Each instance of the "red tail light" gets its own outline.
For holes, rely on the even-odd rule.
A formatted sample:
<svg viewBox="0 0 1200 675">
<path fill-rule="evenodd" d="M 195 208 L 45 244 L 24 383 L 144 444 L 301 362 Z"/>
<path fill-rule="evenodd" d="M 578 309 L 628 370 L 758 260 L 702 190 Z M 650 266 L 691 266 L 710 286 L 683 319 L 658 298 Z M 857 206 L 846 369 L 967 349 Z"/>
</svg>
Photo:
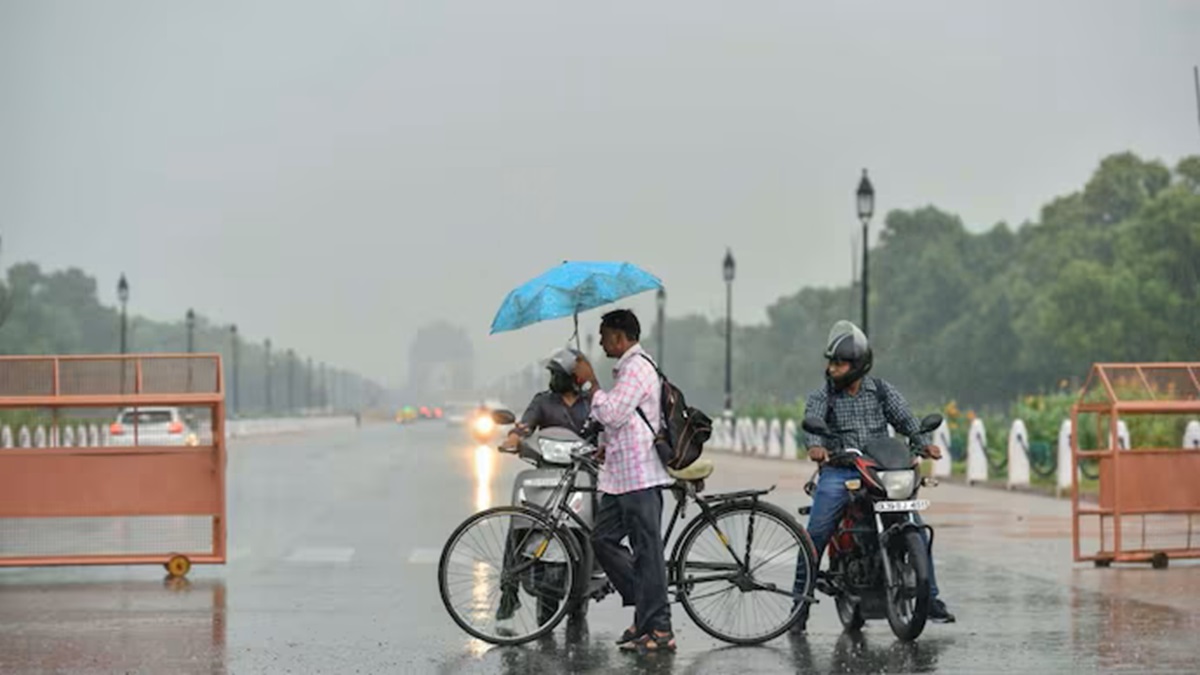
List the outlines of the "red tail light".
<svg viewBox="0 0 1200 675">
<path fill-rule="evenodd" d="M 123 426 L 119 423 L 114 423 L 110 425 L 110 435 L 114 435 L 114 436 L 123 434 Z"/>
<path fill-rule="evenodd" d="M 176 421 L 177 422 L 171 422 L 168 428 L 168 432 L 171 434 L 177 434 L 182 433 L 184 429 L 184 425 L 180 422 Z"/>
</svg>

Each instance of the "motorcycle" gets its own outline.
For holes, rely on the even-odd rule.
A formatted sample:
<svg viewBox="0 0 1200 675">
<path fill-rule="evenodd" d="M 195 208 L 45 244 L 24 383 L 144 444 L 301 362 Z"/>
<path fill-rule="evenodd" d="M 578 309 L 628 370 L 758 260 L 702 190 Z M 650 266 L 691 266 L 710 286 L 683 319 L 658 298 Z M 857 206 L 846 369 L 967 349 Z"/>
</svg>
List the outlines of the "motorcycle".
<svg viewBox="0 0 1200 675">
<path fill-rule="evenodd" d="M 593 469 L 585 468 L 577 476 L 566 503 L 577 518 L 565 524 L 578 543 L 574 551 L 537 556 L 537 562 L 521 575 L 520 582 L 528 594 L 538 597 L 538 621 L 545 621 L 553 616 L 561 602 L 569 602 L 568 622 L 585 620 L 591 600 L 599 600 L 614 590 L 595 560 L 585 527 L 592 528 L 598 507 L 597 474 Z M 565 473 L 572 464 L 572 453 L 585 448 L 594 448 L 600 431 L 600 425 L 592 421 L 581 436 L 570 429 L 555 427 L 541 429 L 522 439 L 515 448 L 500 447 L 500 451 L 514 454 L 535 467 L 518 473 L 513 482 L 512 502 L 514 506 L 550 507 Z M 576 555 L 577 569 L 592 570 L 590 575 L 578 574 L 567 597 L 563 597 L 562 586 L 567 562 L 561 555 Z M 519 526 L 514 526 L 508 537 L 508 547 L 527 539 Z M 513 420 L 511 411 L 494 411 L 492 416 L 498 424 L 511 424 Z M 507 605 L 502 598 L 502 608 Z"/>
<path fill-rule="evenodd" d="M 867 620 L 887 619 L 896 637 L 905 641 L 915 640 L 924 630 L 930 607 L 931 553 L 934 533 L 931 527 L 917 521 L 915 514 L 930 507 L 930 501 L 916 498 L 921 486 L 936 486 L 936 480 L 919 476 L 919 460 L 914 459 L 912 445 L 896 438 L 882 438 L 870 441 L 862 448 L 830 448 L 830 462 L 855 468 L 860 476 L 845 483 L 850 499 L 842 520 L 830 540 L 829 571 L 818 575 L 816 585 L 818 590 L 834 599 L 840 621 L 847 631 L 859 631 Z M 801 424 L 805 431 L 831 439 L 836 438 L 824 420 L 810 417 Z M 920 433 L 930 433 L 942 423 L 942 415 L 932 414 L 921 420 Z M 811 496 L 816 476 L 805 489 Z M 812 507 L 804 507 L 800 512 L 807 513 Z"/>
</svg>

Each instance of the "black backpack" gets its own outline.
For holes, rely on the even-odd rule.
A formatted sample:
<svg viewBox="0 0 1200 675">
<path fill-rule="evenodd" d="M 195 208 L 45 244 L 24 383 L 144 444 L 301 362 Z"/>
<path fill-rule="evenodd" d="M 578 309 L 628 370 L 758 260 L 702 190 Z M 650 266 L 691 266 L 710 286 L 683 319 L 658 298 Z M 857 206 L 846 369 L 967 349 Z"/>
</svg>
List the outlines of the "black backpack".
<svg viewBox="0 0 1200 675">
<path fill-rule="evenodd" d="M 694 463 L 702 453 L 704 443 L 710 438 L 712 431 L 712 421 L 705 413 L 687 405 L 683 393 L 670 382 L 654 362 L 646 354 L 641 355 L 653 366 L 660 379 L 661 389 L 660 395 L 662 427 L 655 435 L 655 448 L 664 465 L 669 469 L 680 470 Z M 636 411 L 653 433 L 654 429 L 640 407 Z"/>
</svg>

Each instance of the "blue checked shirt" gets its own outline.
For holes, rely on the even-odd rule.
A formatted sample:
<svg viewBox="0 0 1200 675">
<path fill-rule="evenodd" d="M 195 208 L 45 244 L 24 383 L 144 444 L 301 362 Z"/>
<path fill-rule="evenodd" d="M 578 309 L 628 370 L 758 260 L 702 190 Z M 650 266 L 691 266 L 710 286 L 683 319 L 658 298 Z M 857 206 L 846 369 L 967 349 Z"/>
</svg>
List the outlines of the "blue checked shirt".
<svg viewBox="0 0 1200 675">
<path fill-rule="evenodd" d="M 888 437 L 887 426 L 889 422 L 897 432 L 914 440 L 920 448 L 930 445 L 931 441 L 928 434 L 919 434 L 920 425 L 902 395 L 891 385 L 884 380 L 872 377 L 864 377 L 857 396 L 852 396 L 846 391 L 837 392 L 825 387 L 812 392 L 807 398 L 805 417 L 814 417 L 826 420 L 835 436 L 840 442 L 840 448 L 862 448 L 868 440 Z M 826 437 L 805 432 L 806 447 L 824 447 L 830 450 L 840 449 L 837 443 L 832 445 Z M 829 406 L 833 406 L 833 415 L 828 414 Z"/>
</svg>

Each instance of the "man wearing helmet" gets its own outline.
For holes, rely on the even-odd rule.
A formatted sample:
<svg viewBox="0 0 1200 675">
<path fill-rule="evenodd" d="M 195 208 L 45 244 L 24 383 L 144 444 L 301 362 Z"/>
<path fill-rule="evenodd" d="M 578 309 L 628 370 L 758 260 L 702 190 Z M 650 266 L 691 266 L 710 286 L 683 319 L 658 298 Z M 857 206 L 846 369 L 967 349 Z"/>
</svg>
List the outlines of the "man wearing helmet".
<svg viewBox="0 0 1200 675">
<path fill-rule="evenodd" d="M 813 434 L 805 434 L 809 458 L 821 465 L 811 508 L 808 531 L 816 550 L 818 563 L 849 501 L 845 482 L 858 477 L 857 470 L 832 461 L 828 449 L 831 440 L 839 441 L 835 447 L 863 447 L 867 441 L 887 436 L 889 424 L 899 433 L 917 442 L 926 456 L 937 459 L 942 453 L 920 429 L 920 424 L 897 389 L 882 379 L 867 376 L 873 364 L 872 350 L 864 333 L 850 321 L 839 321 L 832 327 L 824 356 L 827 362 L 825 386 L 811 393 L 807 398 L 805 416 L 823 419 L 837 439 L 832 439 Z M 932 558 L 930 564 L 930 585 L 931 591 L 930 620 L 949 624 L 956 619 L 939 599 Z M 796 576 L 797 595 L 803 587 L 809 570 L 798 562 Z M 803 633 L 806 629 L 808 607 L 807 602 L 792 632 Z"/>
<path fill-rule="evenodd" d="M 535 394 L 520 420 L 509 434 L 503 446 L 507 448 L 515 448 L 521 439 L 540 429 L 555 427 L 566 428 L 581 434 L 587 423 L 591 410 L 590 400 L 582 395 L 575 377 L 576 364 L 581 354 L 572 349 L 560 349 L 552 354 L 546 365 L 550 375 L 548 390 Z M 502 586 L 502 594 L 497 616 L 497 621 L 510 619 L 520 605 L 519 586 L 516 582 L 504 582 Z M 510 559 L 511 548 L 514 544 L 511 534 L 506 541 L 505 560 Z"/>
</svg>

